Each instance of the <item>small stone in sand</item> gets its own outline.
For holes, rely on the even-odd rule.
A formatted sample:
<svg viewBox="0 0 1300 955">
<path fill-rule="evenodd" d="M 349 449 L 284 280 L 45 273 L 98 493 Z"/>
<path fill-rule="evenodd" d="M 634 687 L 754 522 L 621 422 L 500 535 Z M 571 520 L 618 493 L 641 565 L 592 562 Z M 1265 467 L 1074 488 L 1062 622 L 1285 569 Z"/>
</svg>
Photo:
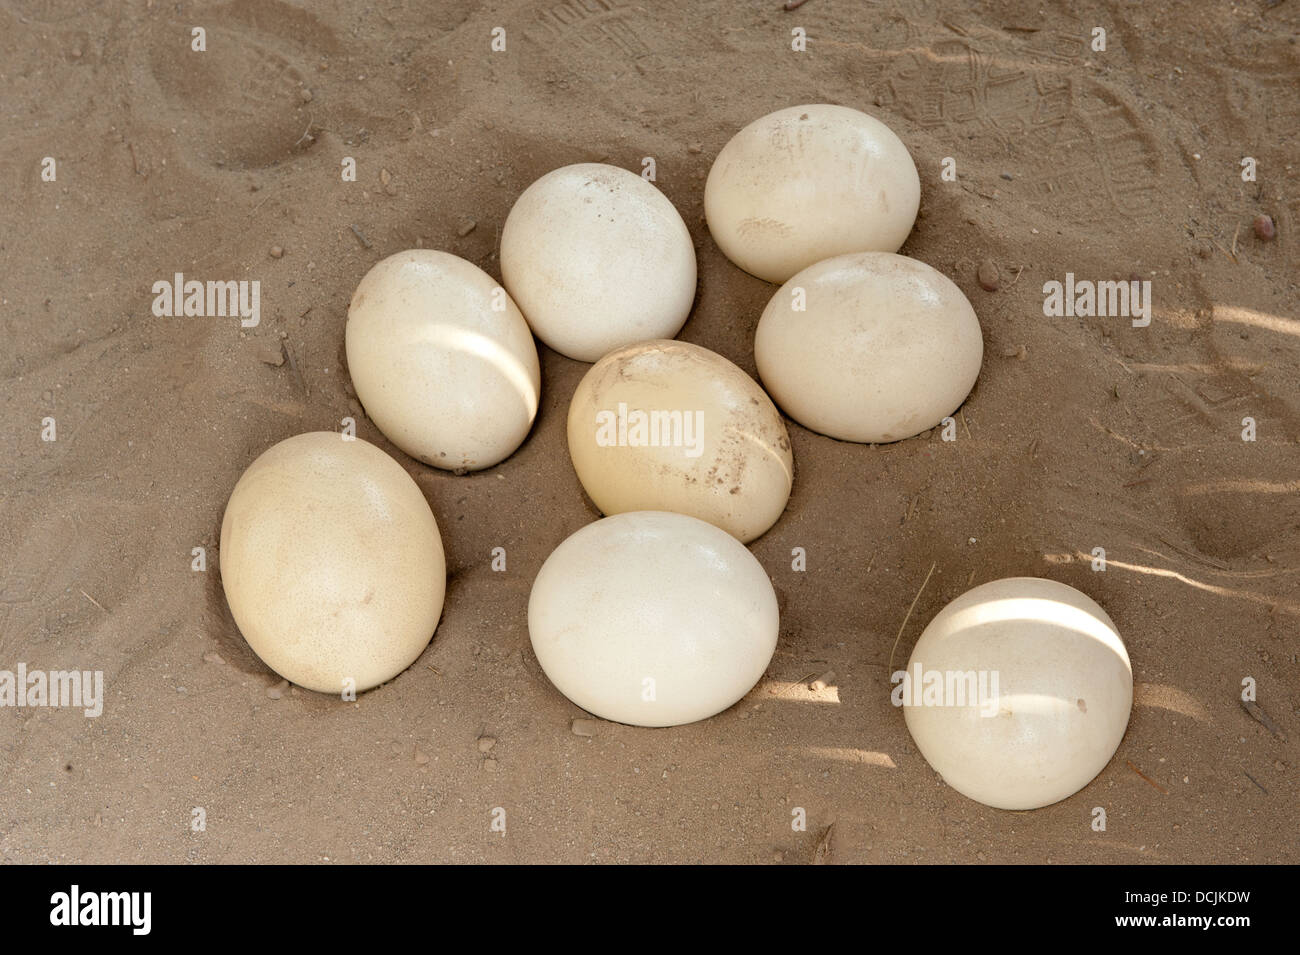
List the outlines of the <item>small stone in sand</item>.
<svg viewBox="0 0 1300 955">
<path fill-rule="evenodd" d="M 977 278 L 980 285 L 986 291 L 994 291 L 998 289 L 1000 281 L 998 269 L 991 259 L 984 259 L 980 264 L 977 271 Z"/>
<path fill-rule="evenodd" d="M 488 736 L 484 736 L 479 738 L 477 742 L 478 750 L 482 753 L 486 753 L 492 750 L 497 741 L 494 737 Z"/>
<path fill-rule="evenodd" d="M 300 98 L 303 103 L 309 103 L 312 101 L 313 97 L 311 90 L 304 88 L 300 90 Z"/>
<path fill-rule="evenodd" d="M 1270 241 L 1275 237 L 1276 233 L 1275 225 L 1273 220 L 1268 214 L 1260 214 L 1255 219 L 1253 223 L 1253 228 L 1256 235 L 1261 241 Z"/>
<path fill-rule="evenodd" d="M 430 761 L 430 757 L 424 753 L 417 747 L 414 749 L 414 760 L 417 765 L 425 765 Z"/>
<path fill-rule="evenodd" d="M 1017 346 L 1009 346 L 1003 350 L 1003 356 L 1009 358 L 1014 358 L 1022 360 L 1027 356 L 1027 348 L 1023 345 Z"/>
<path fill-rule="evenodd" d="M 269 253 L 272 258 L 277 259 L 283 258 L 284 250 L 280 245 L 275 245 L 270 248 Z"/>
<path fill-rule="evenodd" d="M 582 737 L 592 737 L 596 735 L 599 725 L 596 720 L 584 718 L 577 718 L 571 721 L 571 731 L 576 735 Z"/>
<path fill-rule="evenodd" d="M 1009 173 L 1004 172 L 1000 174 L 1001 178 L 1007 181 L 1013 181 L 1013 176 Z"/>
<path fill-rule="evenodd" d="M 493 772 L 497 771 L 498 765 L 496 759 L 489 757 L 484 759 L 483 764 L 483 769 L 489 772 Z"/>
<path fill-rule="evenodd" d="M 382 185 L 385 186 L 389 185 L 392 179 L 392 174 L 385 168 L 381 168 L 380 173 L 380 180 Z"/>
<path fill-rule="evenodd" d="M 257 356 L 260 361 L 267 364 L 278 367 L 284 363 L 283 346 L 278 341 L 273 344 L 269 342 L 259 343 L 257 350 Z"/>
<path fill-rule="evenodd" d="M 216 664 L 224 664 L 225 662 L 223 658 L 215 651 L 210 651 L 203 654 L 202 658 L 204 662 Z"/>
<path fill-rule="evenodd" d="M 457 232 L 458 236 L 465 237 L 475 230 L 477 224 L 476 220 L 470 219 L 465 221 L 458 227 Z"/>
<path fill-rule="evenodd" d="M 282 680 L 280 683 L 268 688 L 266 692 L 267 696 L 273 700 L 278 700 L 282 698 L 283 693 L 289 686 L 288 681 Z"/>
<path fill-rule="evenodd" d="M 702 144 L 693 143 L 693 144 L 688 145 L 687 149 L 688 153 L 693 154 L 698 154 L 702 152 Z"/>
<path fill-rule="evenodd" d="M 820 692 L 832 685 L 835 678 L 835 672 L 832 670 L 828 670 L 820 676 L 813 680 L 809 686 L 811 690 Z"/>
</svg>

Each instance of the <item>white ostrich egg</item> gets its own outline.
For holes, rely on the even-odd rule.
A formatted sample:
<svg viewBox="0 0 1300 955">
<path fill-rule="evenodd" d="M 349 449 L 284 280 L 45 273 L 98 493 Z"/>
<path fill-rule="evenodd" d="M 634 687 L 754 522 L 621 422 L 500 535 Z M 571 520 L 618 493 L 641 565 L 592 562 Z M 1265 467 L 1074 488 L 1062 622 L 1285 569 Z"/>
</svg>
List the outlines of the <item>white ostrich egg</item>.
<svg viewBox="0 0 1300 955">
<path fill-rule="evenodd" d="M 871 116 L 844 106 L 813 104 L 782 109 L 759 118 L 738 132 L 720 151 L 711 168 L 705 187 L 705 214 L 711 234 L 727 258 L 748 273 L 779 284 L 813 263 L 844 253 L 866 251 L 896 252 L 912 229 L 919 208 L 920 184 L 916 167 L 905 145 L 887 125 Z"/>
<path fill-rule="evenodd" d="M 970 798 L 995 808 L 1019 810 L 1039 808 L 1069 797 L 1091 782 L 1111 760 L 1125 733 L 1132 705 L 1133 679 L 1129 656 L 1114 623 L 1097 603 L 1069 585 L 1040 578 L 1019 577 L 998 580 L 973 588 L 947 605 L 926 627 L 913 650 L 905 679 L 895 676 L 894 703 L 903 705 L 906 723 L 922 755 L 950 786 Z"/>
<path fill-rule="evenodd" d="M 477 470 L 495 465 L 515 451 L 528 434 L 537 411 L 540 389 L 540 370 L 535 343 L 524 318 L 503 287 L 475 265 L 447 252 L 418 249 L 401 252 L 380 261 L 365 275 L 352 296 L 345 333 L 347 360 L 356 395 L 375 424 L 397 447 L 425 463 L 448 470 Z"/>
<path fill-rule="evenodd" d="M 418 657 L 432 638 L 443 607 L 446 579 L 443 545 L 434 517 L 418 486 L 398 463 L 371 443 L 330 432 L 311 432 L 291 437 L 271 447 L 252 462 L 234 487 L 223 517 L 220 544 L 220 567 L 223 586 L 234 620 L 251 648 L 271 669 L 293 684 L 332 695 L 364 690 L 395 677 Z"/>
<path fill-rule="evenodd" d="M 771 581 L 755 557 L 729 533 L 696 518 L 667 512 L 643 511 L 614 515 L 585 526 L 562 542 L 544 563 L 534 583 L 527 613 L 532 646 L 544 672 L 561 693 L 582 709 L 608 720 L 642 726 L 680 725 L 713 716 L 740 700 L 762 676 L 773 654 L 778 636 L 778 605 Z"/>
<path fill-rule="evenodd" d="M 950 279 L 923 262 L 888 252 L 846 254 L 819 262 L 796 274 L 775 293 L 763 312 L 756 331 L 755 356 L 760 377 L 769 394 L 789 416 L 810 429 L 841 440 L 868 443 L 895 442 L 934 427 L 960 407 L 977 379 L 984 349 L 979 322 L 969 301 Z"/>
<path fill-rule="evenodd" d="M 788 434 L 779 412 L 756 382 L 730 361 L 705 348 L 685 342 L 662 340 L 631 345 L 611 352 L 591 367 L 576 389 L 568 413 L 568 445 L 573 465 L 585 490 L 604 515 L 640 510 L 674 511 L 708 521 L 747 543 L 774 525 L 786 506 L 793 483 L 793 459 Z"/>
<path fill-rule="evenodd" d="M 606 164 L 588 163 L 561 167 L 541 177 L 520 194 L 502 229 L 500 255 L 503 280 L 538 338 L 557 352 L 577 360 L 592 362 L 613 349 L 637 342 L 674 337 L 687 319 L 696 291 L 696 261 L 690 234 L 675 207 L 654 185 L 632 172 Z"/>
</svg>

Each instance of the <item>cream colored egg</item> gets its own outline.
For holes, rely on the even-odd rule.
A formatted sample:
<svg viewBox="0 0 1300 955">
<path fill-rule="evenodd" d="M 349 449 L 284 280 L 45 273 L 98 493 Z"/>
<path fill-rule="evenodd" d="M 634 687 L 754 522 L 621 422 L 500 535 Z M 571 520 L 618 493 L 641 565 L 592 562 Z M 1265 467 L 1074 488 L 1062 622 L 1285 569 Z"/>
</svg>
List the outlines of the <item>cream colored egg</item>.
<svg viewBox="0 0 1300 955">
<path fill-rule="evenodd" d="M 672 203 L 648 181 L 626 170 L 605 164 L 586 163 L 562 167 L 543 176 L 526 189 L 510 211 L 502 230 L 500 256 L 503 280 L 537 336 L 551 348 L 573 359 L 592 362 L 613 349 L 641 341 L 674 337 L 686 321 L 696 290 L 696 261 L 690 234 Z"/>
<path fill-rule="evenodd" d="M 558 546 L 543 565 L 533 585 L 527 614 L 531 642 L 540 665 L 557 689 L 582 709 L 608 720 L 643 726 L 679 725 L 710 717 L 740 700 L 762 676 L 774 652 L 778 633 L 778 607 L 771 581 L 755 557 L 731 535 L 694 517 L 664 512 L 642 511 L 609 516 L 577 531 Z"/>
<path fill-rule="evenodd" d="M 490 467 L 512 454 L 528 435 L 539 404 L 540 370 L 535 343 L 524 319 L 504 288 L 472 263 L 446 252 L 418 249 L 397 253 L 377 263 L 363 278 L 352 297 L 345 334 L 349 370 L 358 398 L 373 422 L 399 449 L 428 464 L 450 470 L 475 470 Z"/>
<path fill-rule="evenodd" d="M 628 346 L 609 354 L 593 365 L 576 389 L 568 414 L 568 445 L 576 473 L 593 502 L 605 515 L 638 510 L 672 511 L 700 518 L 747 542 L 764 533 L 779 518 L 789 498 L 793 477 L 793 459 L 788 435 L 779 412 L 759 386 L 737 366 L 710 350 L 684 342 L 661 340 Z"/>
<path fill-rule="evenodd" d="M 981 331 L 974 310 L 960 289 L 944 275 L 918 260 L 888 253 L 855 253 L 822 261 L 793 276 L 770 300 L 757 327 L 754 352 L 760 377 L 772 399 L 791 417 L 804 426 L 837 439 L 868 443 L 893 442 L 935 427 L 962 404 L 978 377 L 983 351 Z"/>
<path fill-rule="evenodd" d="M 905 679 L 895 679 L 894 702 L 903 704 L 906 723 L 921 753 L 950 786 L 974 800 L 1001 809 L 1033 809 L 1062 800 L 1088 785 L 1110 761 L 1126 731 L 1132 703 L 1132 672 L 1128 654 L 1113 622 L 1099 605 L 1076 589 L 1052 580 L 1020 577 L 998 580 L 972 589 L 946 606 L 924 630 L 913 652 Z"/>
<path fill-rule="evenodd" d="M 220 568 L 225 594 L 235 621 L 251 648 L 269 667 L 294 684 L 332 695 L 368 689 L 399 674 L 421 654 L 436 628 L 443 605 L 446 577 L 443 546 L 434 516 L 416 484 L 397 462 L 370 443 L 329 432 L 300 433 L 275 445 L 254 460 L 234 487 L 223 517 L 220 546 Z"/>
<path fill-rule="evenodd" d="M 722 148 L 711 168 L 705 187 L 705 214 L 712 236 L 725 255 L 740 268 L 770 282 L 782 283 L 800 270 L 829 257 L 860 251 L 896 252 L 911 231 L 919 208 L 920 186 L 917 170 L 905 145 L 886 124 L 862 112 L 842 106 L 816 104 L 780 109 L 747 125 Z"/>
</svg>

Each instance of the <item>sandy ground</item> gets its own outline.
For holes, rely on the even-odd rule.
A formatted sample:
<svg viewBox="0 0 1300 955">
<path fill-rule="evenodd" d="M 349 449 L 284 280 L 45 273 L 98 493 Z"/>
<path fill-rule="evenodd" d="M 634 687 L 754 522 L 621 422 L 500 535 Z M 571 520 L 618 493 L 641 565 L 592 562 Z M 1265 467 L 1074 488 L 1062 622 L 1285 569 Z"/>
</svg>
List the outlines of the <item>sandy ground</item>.
<svg viewBox="0 0 1300 955">
<path fill-rule="evenodd" d="M 1297 316 L 1298 3 L 1071 3 L 1069 15 L 1035 2 L 812 1 L 790 14 L 778 2 L 278 2 L 84 4 L 73 0 L 3 0 L 0 5 L 3 510 L 0 514 L 0 668 L 100 669 L 106 678 L 104 714 L 33 708 L 0 711 L 0 858 L 6 861 L 385 862 L 807 862 L 830 824 L 833 862 L 1299 862 L 1300 320 Z M 636 170 L 656 156 L 659 185 L 689 223 L 699 259 L 699 297 L 682 335 L 754 371 L 752 332 L 774 287 L 741 272 L 719 253 L 702 220 L 703 182 L 714 154 L 741 125 L 778 107 L 822 100 L 862 108 L 888 121 L 912 150 L 922 177 L 922 213 L 903 251 L 948 273 L 971 298 L 984 328 L 986 359 L 954 443 L 923 437 L 880 448 L 838 443 L 790 423 L 797 477 L 787 514 L 751 548 L 772 576 L 784 607 L 779 648 L 764 680 L 738 706 L 699 724 L 653 731 L 605 723 L 590 740 L 569 731 L 578 711 L 548 684 L 529 648 L 524 607 L 537 568 L 562 538 L 596 517 L 566 457 L 567 402 L 586 367 L 542 348 L 543 405 L 530 440 L 500 467 L 465 477 L 430 470 L 395 450 L 359 411 L 343 361 L 343 328 L 352 288 L 379 258 L 414 245 L 451 250 L 499 277 L 496 239 L 515 196 L 555 166 L 600 159 Z M 348 414 L 419 481 L 444 532 L 450 577 L 444 617 L 428 650 L 407 672 L 352 704 L 287 688 L 246 647 L 227 609 L 215 563 L 222 509 L 241 471 L 270 444 L 301 431 L 336 428 Z M 1031 814 L 990 810 L 950 790 L 918 753 L 889 697 L 888 662 L 900 624 L 933 563 L 894 657 L 904 661 L 926 621 L 969 585 L 1008 575 L 1050 575 L 1095 597 L 1122 629 L 1135 667 L 1136 697 L 1129 732 L 1108 767 L 1079 795 Z M 154 318 L 150 286 L 178 271 L 194 278 L 260 280 L 262 325 L 217 318 Z M 1042 284 L 1071 272 L 1091 279 L 1150 278 L 1153 320 L 1044 318 Z M 1251 719 L 1237 699 L 1246 676 L 1286 740 Z M 1002 272 L 1000 290 L 982 290 L 975 270 L 987 258 Z M 1250 226 L 1261 211 L 1277 219 L 1277 239 L 1261 243 Z M 507 52 L 488 52 L 492 27 L 507 27 Z M 1096 574 L 1082 556 L 1101 546 L 1111 563 Z M 190 52 L 192 26 L 206 27 L 208 53 Z M 358 182 L 340 181 L 341 157 L 356 157 Z M 808 52 L 790 51 L 791 27 L 808 30 Z M 1088 48 L 1094 25 L 1108 29 L 1107 51 Z M 1242 182 L 1241 157 L 1258 160 L 1257 182 Z M 489 569 L 496 546 L 507 548 L 508 572 Z M 807 572 L 791 570 L 792 547 L 807 549 Z M 1108 831 L 1091 830 L 1093 806 L 1107 809 Z M 208 549 L 208 571 L 190 570 L 196 546 Z M 946 156 L 957 160 L 958 182 L 939 179 Z M 806 683 L 828 669 L 837 677 L 820 693 Z M 808 831 L 791 831 L 793 808 L 807 810 Z M 57 181 L 41 180 L 44 156 L 56 158 Z M 507 833 L 491 832 L 494 808 L 506 810 Z M 43 418 L 55 418 L 57 441 L 41 441 Z M 1256 419 L 1257 441 L 1242 441 L 1243 417 Z"/>
</svg>

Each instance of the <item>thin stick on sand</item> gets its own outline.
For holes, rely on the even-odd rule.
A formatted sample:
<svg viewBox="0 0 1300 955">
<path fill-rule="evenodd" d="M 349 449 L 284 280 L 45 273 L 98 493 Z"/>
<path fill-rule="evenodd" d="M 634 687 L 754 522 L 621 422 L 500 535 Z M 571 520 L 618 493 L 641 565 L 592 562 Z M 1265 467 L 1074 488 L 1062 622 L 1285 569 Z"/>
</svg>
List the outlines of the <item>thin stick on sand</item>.
<svg viewBox="0 0 1300 955">
<path fill-rule="evenodd" d="M 1126 760 L 1128 767 L 1140 777 L 1158 791 L 1165 795 L 1170 794 L 1166 788 L 1144 773 L 1134 765 L 1132 761 Z"/>
<path fill-rule="evenodd" d="M 933 562 L 920 588 L 914 598 L 908 610 L 896 636 L 889 659 L 888 672 L 892 673 L 892 663 L 898 643 L 909 619 L 938 562 Z"/>
</svg>

